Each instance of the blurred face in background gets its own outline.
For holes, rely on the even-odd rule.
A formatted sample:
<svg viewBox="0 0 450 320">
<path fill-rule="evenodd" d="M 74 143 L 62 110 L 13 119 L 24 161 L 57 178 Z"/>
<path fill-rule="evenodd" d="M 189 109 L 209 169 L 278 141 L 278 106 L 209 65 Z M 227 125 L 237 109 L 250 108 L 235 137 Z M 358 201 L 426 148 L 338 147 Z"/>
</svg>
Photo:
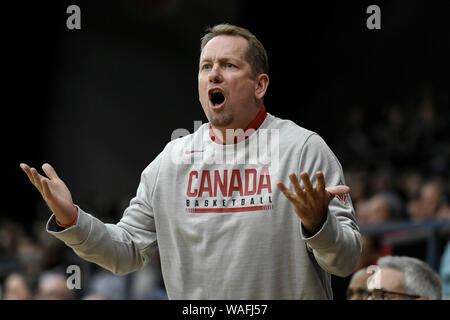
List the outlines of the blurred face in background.
<svg viewBox="0 0 450 320">
<path fill-rule="evenodd" d="M 24 280 L 20 275 L 16 274 L 12 274 L 6 278 L 5 283 L 5 287 L 4 300 L 29 300 L 33 298 L 31 291 L 28 287 Z"/>
<path fill-rule="evenodd" d="M 349 300 L 367 300 L 368 296 L 367 280 L 372 275 L 369 273 L 367 273 L 365 268 L 356 272 L 352 277 L 348 287 L 346 295 L 348 301 Z"/>
<path fill-rule="evenodd" d="M 389 210 L 386 203 L 380 198 L 376 196 L 374 196 L 369 199 L 365 200 L 361 200 L 356 206 L 357 219 L 360 224 L 377 224 L 389 222 L 391 217 L 390 216 Z"/>
<path fill-rule="evenodd" d="M 39 284 L 39 289 L 38 293 L 36 297 L 37 300 L 70 300 L 74 298 L 71 290 L 67 286 L 66 280 L 63 276 L 57 275 L 50 275 L 44 277 Z"/>
<path fill-rule="evenodd" d="M 407 294 L 407 290 L 404 284 L 404 274 L 402 271 L 390 268 L 383 268 L 378 271 L 377 272 L 376 276 L 370 278 L 368 285 L 369 292 L 373 293 L 369 298 L 369 300 L 407 300 L 413 297 Z M 418 297 L 414 298 L 417 299 Z"/>
<path fill-rule="evenodd" d="M 426 184 L 421 187 L 420 192 L 419 199 L 415 200 L 411 200 L 408 204 L 408 212 L 409 216 L 412 221 L 419 221 L 434 218 L 436 215 L 439 208 L 439 204 L 440 198 L 442 194 L 442 190 L 440 186 L 435 183 L 431 182 Z"/>
</svg>

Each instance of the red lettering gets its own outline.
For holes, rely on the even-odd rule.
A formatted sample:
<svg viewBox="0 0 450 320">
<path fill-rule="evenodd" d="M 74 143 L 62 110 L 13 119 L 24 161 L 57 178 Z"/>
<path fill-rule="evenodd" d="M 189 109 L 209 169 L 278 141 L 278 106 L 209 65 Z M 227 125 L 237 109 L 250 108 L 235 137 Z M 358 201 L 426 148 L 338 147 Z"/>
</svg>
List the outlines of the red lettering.
<svg viewBox="0 0 450 320">
<path fill-rule="evenodd" d="M 257 170 L 255 169 L 249 169 L 245 170 L 245 194 L 246 196 L 250 195 L 254 195 L 256 193 L 257 183 Z M 249 190 L 250 178 L 251 173 L 253 176 L 253 186 L 252 190 Z"/>
<path fill-rule="evenodd" d="M 232 170 L 232 174 L 230 180 L 230 186 L 229 190 L 228 195 L 229 196 L 231 197 L 234 191 L 239 191 L 240 196 L 244 195 L 243 194 L 242 182 L 241 180 L 240 171 L 238 170 Z M 237 187 L 235 184 L 237 180 Z"/>
<path fill-rule="evenodd" d="M 212 188 L 211 179 L 210 175 L 209 170 L 203 170 L 201 180 L 199 192 L 199 197 L 202 197 L 204 191 L 208 192 L 210 197 L 212 196 Z M 207 182 L 208 187 L 205 187 L 205 182 Z"/>
<path fill-rule="evenodd" d="M 232 170 L 230 179 L 228 179 L 228 174 L 229 170 L 223 170 L 223 177 L 220 170 L 214 170 L 214 181 L 211 180 L 211 175 L 209 170 L 203 170 L 201 173 L 200 185 L 198 189 L 193 186 L 193 179 L 199 179 L 199 171 L 191 171 L 189 174 L 189 178 L 187 192 L 188 197 L 203 197 L 205 192 L 210 197 L 217 197 L 220 192 L 223 197 L 232 197 L 234 192 L 238 192 L 240 196 L 249 196 L 257 194 L 260 195 L 265 188 L 269 194 L 272 193 L 270 173 L 268 167 L 261 168 L 258 181 L 257 174 L 258 174 L 257 169 L 246 169 L 244 172 L 244 185 L 243 183 L 240 170 L 236 169 Z"/>
<path fill-rule="evenodd" d="M 260 176 L 257 194 L 260 195 L 262 190 L 262 189 L 266 188 L 268 191 L 268 193 L 272 193 L 271 186 L 270 175 L 267 167 L 263 167 L 261 171 Z M 264 177 L 266 177 L 266 183 L 264 183 Z"/>
<path fill-rule="evenodd" d="M 197 195 L 197 190 L 196 188 L 193 193 L 191 190 L 192 182 L 192 177 L 195 176 L 195 178 L 198 178 L 198 172 L 196 171 L 191 171 L 189 175 L 189 179 L 187 192 L 187 196 L 190 197 L 196 197 Z"/>
<path fill-rule="evenodd" d="M 223 196 L 226 197 L 227 195 L 228 184 L 227 183 L 227 176 L 228 170 L 224 170 L 224 177 L 223 182 L 221 179 L 219 170 L 215 170 L 214 173 L 214 195 L 212 196 L 216 197 L 217 195 L 217 189 L 219 184 L 219 187 Z"/>
</svg>

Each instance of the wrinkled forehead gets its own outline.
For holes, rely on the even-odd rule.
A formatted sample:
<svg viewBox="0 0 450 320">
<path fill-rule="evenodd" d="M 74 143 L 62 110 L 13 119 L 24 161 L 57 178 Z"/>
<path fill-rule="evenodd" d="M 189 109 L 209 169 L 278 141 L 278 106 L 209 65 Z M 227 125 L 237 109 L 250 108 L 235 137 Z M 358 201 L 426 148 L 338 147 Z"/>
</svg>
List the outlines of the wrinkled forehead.
<svg viewBox="0 0 450 320">
<path fill-rule="evenodd" d="M 230 35 L 219 35 L 210 40 L 205 46 L 202 51 L 200 55 L 200 61 L 205 60 L 213 60 L 223 58 L 232 58 L 241 60 L 245 60 L 248 43 L 246 39 L 240 36 Z"/>
<path fill-rule="evenodd" d="M 357 288 L 367 288 L 367 282 L 369 278 L 372 275 L 369 273 L 365 271 L 367 270 L 361 270 L 356 273 L 355 274 L 351 280 L 349 286 Z"/>
<path fill-rule="evenodd" d="M 383 289 L 391 291 L 402 291 L 404 287 L 404 273 L 400 270 L 389 268 L 381 268 L 375 273 L 373 277 L 370 278 L 368 285 L 369 289 Z"/>
</svg>

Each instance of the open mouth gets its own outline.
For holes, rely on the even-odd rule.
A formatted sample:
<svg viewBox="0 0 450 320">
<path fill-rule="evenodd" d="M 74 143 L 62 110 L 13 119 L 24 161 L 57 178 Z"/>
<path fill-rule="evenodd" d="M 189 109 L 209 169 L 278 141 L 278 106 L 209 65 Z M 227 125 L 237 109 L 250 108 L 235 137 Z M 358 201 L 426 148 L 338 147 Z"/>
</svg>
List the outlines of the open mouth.
<svg viewBox="0 0 450 320">
<path fill-rule="evenodd" d="M 223 94 L 220 90 L 217 89 L 210 92 L 210 101 L 212 105 L 212 106 L 217 107 L 223 104 L 225 100 L 225 98 Z"/>
</svg>

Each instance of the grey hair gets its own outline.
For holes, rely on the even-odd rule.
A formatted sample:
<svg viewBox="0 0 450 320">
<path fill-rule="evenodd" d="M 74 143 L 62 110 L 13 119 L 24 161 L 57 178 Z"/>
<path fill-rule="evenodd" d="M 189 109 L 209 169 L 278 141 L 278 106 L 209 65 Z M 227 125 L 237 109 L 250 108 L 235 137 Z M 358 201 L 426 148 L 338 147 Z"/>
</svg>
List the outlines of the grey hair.
<svg viewBox="0 0 450 320">
<path fill-rule="evenodd" d="M 441 300 L 442 296 L 442 285 L 438 274 L 427 264 L 419 259 L 405 256 L 384 256 L 378 260 L 377 265 L 381 268 L 391 268 L 403 272 L 404 276 L 404 286 L 407 294 L 417 295 L 429 300 Z"/>
</svg>

